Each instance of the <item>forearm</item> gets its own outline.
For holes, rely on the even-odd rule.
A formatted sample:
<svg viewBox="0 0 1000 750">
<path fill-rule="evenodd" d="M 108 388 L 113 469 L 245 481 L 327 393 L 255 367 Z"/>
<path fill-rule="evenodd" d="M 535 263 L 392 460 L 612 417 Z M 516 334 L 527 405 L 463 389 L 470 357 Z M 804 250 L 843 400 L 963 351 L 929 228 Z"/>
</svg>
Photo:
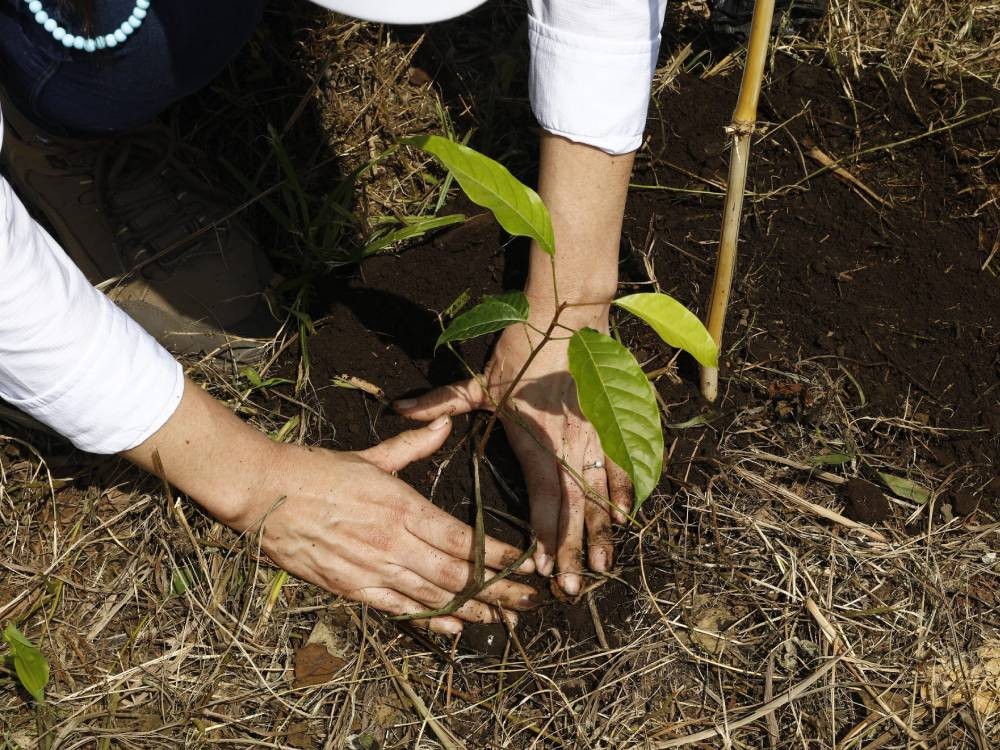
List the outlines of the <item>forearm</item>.
<svg viewBox="0 0 1000 750">
<path fill-rule="evenodd" d="M 268 478 L 276 471 L 277 445 L 260 432 L 241 420 L 193 382 L 186 379 L 183 396 L 174 414 L 161 428 L 145 441 L 122 455 L 146 470 L 157 473 L 154 455 L 158 455 L 167 479 L 171 484 L 198 502 L 212 515 L 227 524 L 242 530 L 253 522 L 251 509 L 267 490 Z"/>
<path fill-rule="evenodd" d="M 533 111 L 542 129 L 539 192 L 552 213 L 556 244 L 556 276 L 560 297 L 566 301 L 610 301 L 616 289 L 619 241 L 626 196 L 635 150 L 641 145 L 649 98 L 649 87 L 656 63 L 666 0 L 529 0 L 529 46 L 532 54 L 528 88 Z M 537 247 L 532 249 L 531 270 L 527 291 L 536 310 L 553 297 L 550 261 Z"/>
<path fill-rule="evenodd" d="M 536 245 L 532 246 L 526 292 L 535 310 L 550 311 L 554 305 L 553 266 L 560 301 L 571 303 L 609 303 L 616 291 L 620 239 L 625 203 L 635 153 L 612 155 L 591 146 L 572 142 L 560 136 L 542 133 L 539 191 L 551 214 L 557 250 L 554 261 Z"/>
</svg>

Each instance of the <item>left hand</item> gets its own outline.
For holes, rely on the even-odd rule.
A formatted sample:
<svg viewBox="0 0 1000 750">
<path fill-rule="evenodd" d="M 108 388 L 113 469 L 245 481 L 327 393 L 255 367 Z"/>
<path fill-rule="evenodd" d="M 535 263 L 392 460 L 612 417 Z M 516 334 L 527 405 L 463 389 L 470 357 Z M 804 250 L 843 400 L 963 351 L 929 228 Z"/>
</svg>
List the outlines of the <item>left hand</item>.
<svg viewBox="0 0 1000 750">
<path fill-rule="evenodd" d="M 627 474 L 604 456 L 596 432 L 580 411 L 574 383 L 568 370 L 568 330 L 589 327 L 608 333 L 608 306 L 567 307 L 560 317 L 554 337 L 542 347 L 515 388 L 500 418 L 510 443 L 524 471 L 537 545 L 534 558 L 537 571 L 546 576 L 558 570 L 557 581 L 569 596 L 580 593 L 584 541 L 586 532 L 588 567 L 601 573 L 610 569 L 613 562 L 611 522 L 625 522 L 624 510 L 631 506 L 631 487 Z M 415 420 L 432 420 L 443 414 L 455 415 L 477 410 L 493 410 L 543 337 L 539 332 L 518 324 L 503 332 L 481 380 L 475 378 L 428 392 L 420 398 L 395 402 L 396 411 Z M 532 326 L 545 331 L 552 319 L 552 310 L 533 310 Z M 575 477 L 557 459 L 581 476 L 592 490 L 590 497 Z"/>
</svg>

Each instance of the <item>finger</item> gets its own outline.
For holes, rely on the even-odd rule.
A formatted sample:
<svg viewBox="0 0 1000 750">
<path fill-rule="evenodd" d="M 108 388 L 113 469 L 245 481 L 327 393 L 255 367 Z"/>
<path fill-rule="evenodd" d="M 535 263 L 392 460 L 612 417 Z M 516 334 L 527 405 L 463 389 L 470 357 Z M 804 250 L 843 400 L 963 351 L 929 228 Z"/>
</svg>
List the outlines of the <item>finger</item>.
<svg viewBox="0 0 1000 750">
<path fill-rule="evenodd" d="M 563 591 L 572 596 L 578 595 L 582 586 L 582 557 L 585 517 L 586 498 L 585 493 L 578 480 L 567 469 L 561 469 L 560 474 L 562 497 L 559 517 L 560 521 L 557 556 L 558 581 Z M 567 463 L 578 471 L 582 470 L 583 458 L 582 453 L 574 457 L 567 457 Z"/>
<path fill-rule="evenodd" d="M 396 401 L 393 405 L 397 412 L 410 418 L 423 421 L 434 419 L 443 415 L 460 415 L 479 409 L 486 409 L 490 407 L 490 402 L 477 377 L 466 381 L 435 389 L 417 398 L 403 399 Z"/>
<path fill-rule="evenodd" d="M 457 593 L 465 591 L 475 581 L 475 568 L 473 564 L 450 556 L 426 544 L 426 551 L 416 551 L 408 563 L 411 570 L 430 582 L 449 592 Z M 501 604 L 505 609 L 526 610 L 538 605 L 540 599 L 537 591 L 530 586 L 507 579 L 502 579 L 487 583 L 496 576 L 492 570 L 484 571 L 487 584 L 474 598 L 489 604 Z"/>
<path fill-rule="evenodd" d="M 407 530 L 433 547 L 455 558 L 468 561 L 475 561 L 474 532 L 472 528 L 425 500 L 417 513 L 407 514 L 404 518 Z M 497 570 L 503 569 L 515 563 L 521 555 L 521 551 L 510 545 L 486 535 L 484 561 L 487 567 Z M 530 558 L 523 562 L 516 572 L 523 574 L 529 574 L 535 572 L 535 567 Z"/>
<path fill-rule="evenodd" d="M 424 611 L 446 608 L 454 600 L 455 594 L 445 590 L 412 571 L 401 571 L 394 577 L 393 584 L 403 594 L 425 605 Z M 471 598 L 454 610 L 452 616 L 468 622 L 489 623 L 501 622 L 499 609 Z M 516 614 L 511 612 L 507 615 L 516 622 Z"/>
<path fill-rule="evenodd" d="M 411 615 L 426 611 L 428 607 L 394 590 L 381 588 L 360 589 L 350 594 L 350 598 L 367 603 L 381 610 L 393 615 Z M 464 625 L 459 618 L 449 615 L 436 617 L 429 620 L 417 619 L 410 621 L 415 625 L 428 628 L 434 632 L 450 635 L 461 633 Z"/>
<path fill-rule="evenodd" d="M 407 431 L 386 440 L 371 448 L 358 452 L 359 456 L 387 472 L 397 472 L 411 463 L 428 457 L 441 448 L 451 431 L 451 418 L 442 416 L 424 427 Z"/>
<path fill-rule="evenodd" d="M 587 557 L 589 566 L 593 571 L 605 572 L 610 569 L 613 559 L 613 548 L 611 528 L 611 508 L 608 499 L 607 477 L 603 457 L 599 445 L 592 445 L 582 471 L 583 477 L 588 484 L 589 492 L 585 497 L 584 517 L 587 536 Z"/>
<path fill-rule="evenodd" d="M 511 425 L 507 432 L 510 445 L 522 468 L 529 497 L 531 526 L 536 535 L 535 566 L 540 575 L 549 576 L 553 573 L 559 532 L 559 511 L 562 495 L 559 479 L 558 466 L 552 454 L 545 451 L 522 427 Z"/>
<path fill-rule="evenodd" d="M 605 458 L 607 480 L 610 500 L 613 506 L 612 517 L 615 523 L 620 524 L 625 523 L 627 519 L 627 514 L 632 504 L 632 484 L 626 472 L 609 459 Z"/>
</svg>

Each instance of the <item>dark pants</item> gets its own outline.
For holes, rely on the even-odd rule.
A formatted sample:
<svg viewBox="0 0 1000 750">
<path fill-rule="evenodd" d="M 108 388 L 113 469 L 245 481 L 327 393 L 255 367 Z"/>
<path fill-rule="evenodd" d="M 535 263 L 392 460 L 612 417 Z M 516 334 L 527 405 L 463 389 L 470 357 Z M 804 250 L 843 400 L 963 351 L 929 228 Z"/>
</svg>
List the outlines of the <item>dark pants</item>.
<svg viewBox="0 0 1000 750">
<path fill-rule="evenodd" d="M 154 0 L 142 26 L 121 45 L 92 53 L 68 49 L 37 24 L 28 10 L 28 0 L 0 0 L 0 83 L 22 113 L 51 131 L 67 135 L 118 132 L 149 122 L 171 104 L 207 85 L 231 60 L 252 35 L 262 15 L 264 0 Z M 134 0 L 97 0 L 92 34 L 108 34 L 123 23 L 134 7 Z M 59 12 L 57 0 L 43 0 L 43 8 L 72 34 L 82 31 L 80 21 Z"/>
</svg>

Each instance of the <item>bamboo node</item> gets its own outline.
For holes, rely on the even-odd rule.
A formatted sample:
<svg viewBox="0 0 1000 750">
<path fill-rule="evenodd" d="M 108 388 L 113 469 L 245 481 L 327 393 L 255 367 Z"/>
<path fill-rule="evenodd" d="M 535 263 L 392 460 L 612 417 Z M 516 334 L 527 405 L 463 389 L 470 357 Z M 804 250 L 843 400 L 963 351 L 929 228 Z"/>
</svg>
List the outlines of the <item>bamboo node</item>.
<svg viewBox="0 0 1000 750">
<path fill-rule="evenodd" d="M 725 131 L 728 136 L 735 137 L 746 136 L 751 135 L 759 129 L 754 121 L 733 121 L 731 124 L 725 127 Z"/>
</svg>

